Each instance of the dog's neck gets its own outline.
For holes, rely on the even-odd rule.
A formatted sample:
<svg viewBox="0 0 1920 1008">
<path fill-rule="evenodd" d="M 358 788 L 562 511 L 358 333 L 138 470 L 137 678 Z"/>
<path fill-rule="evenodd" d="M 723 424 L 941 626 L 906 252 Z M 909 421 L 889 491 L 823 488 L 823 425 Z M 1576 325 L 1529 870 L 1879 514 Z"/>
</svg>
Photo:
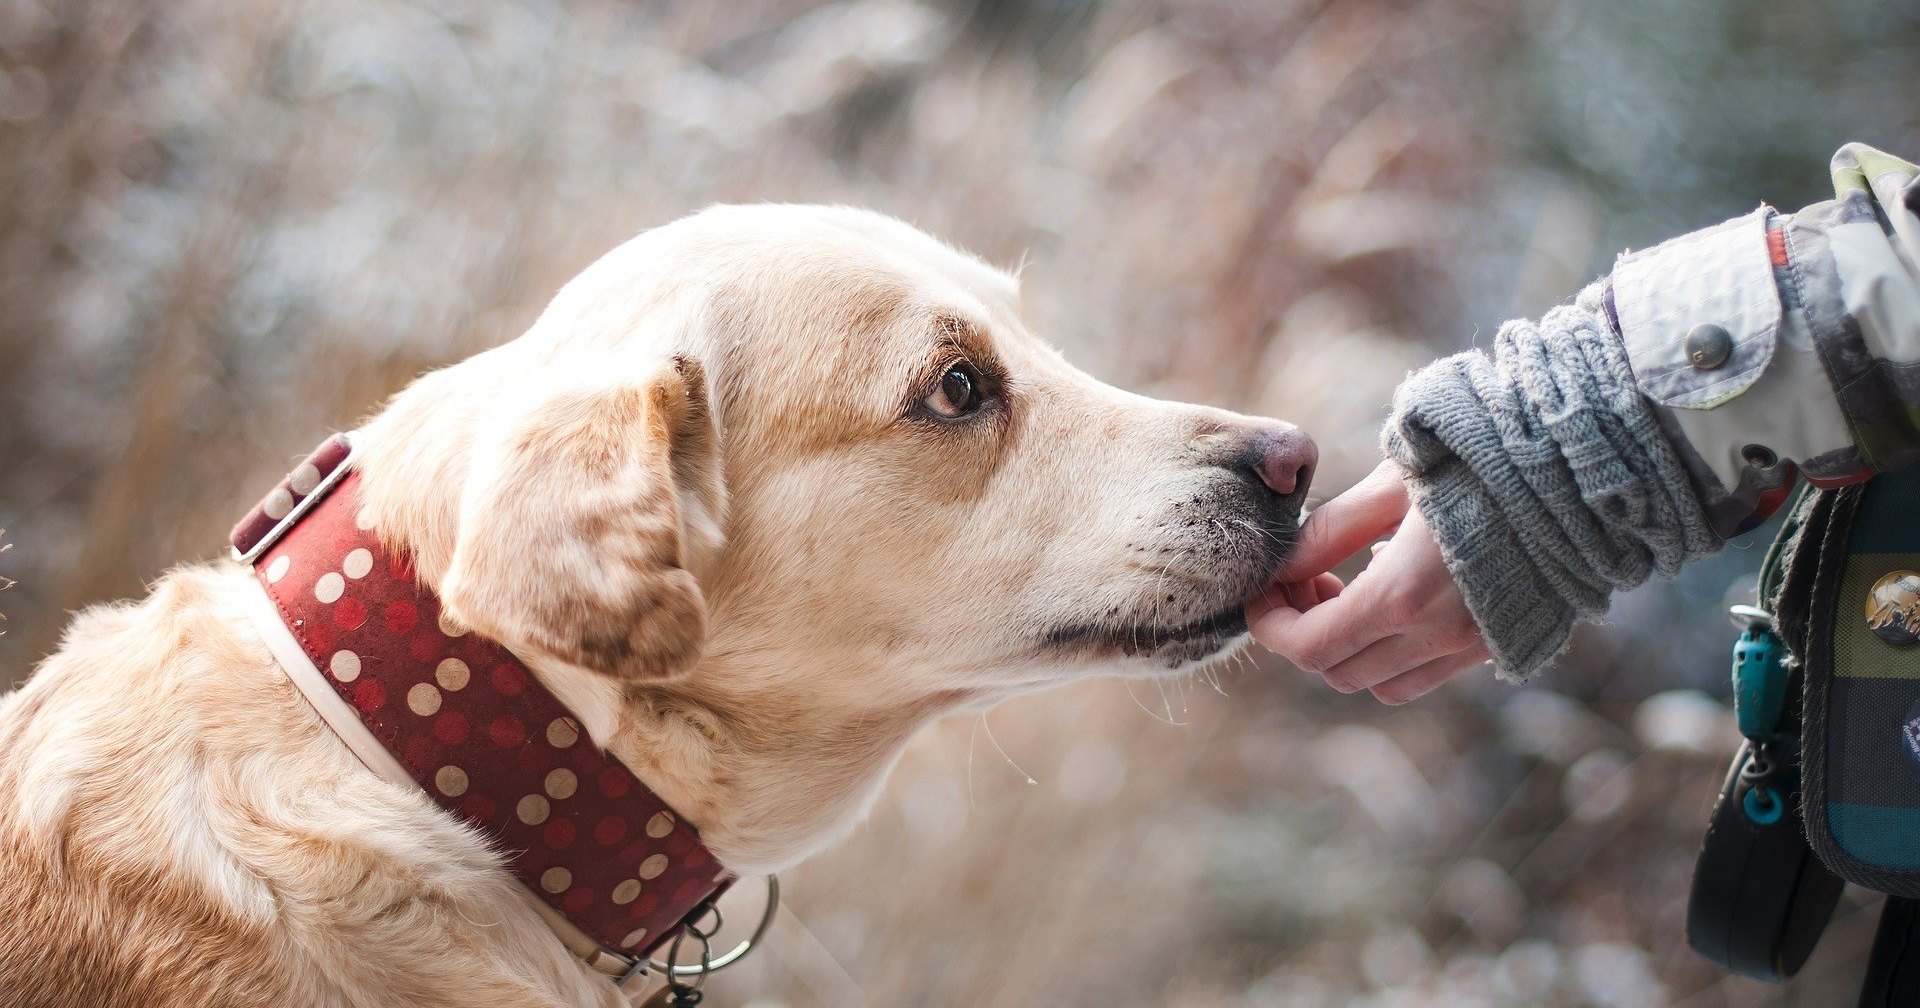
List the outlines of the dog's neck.
<svg viewBox="0 0 1920 1008">
<path fill-rule="evenodd" d="M 864 815 L 911 735 L 929 721 L 980 699 L 957 691 L 849 707 L 844 700 L 822 702 L 805 681 L 823 675 L 864 678 L 862 670 L 809 656 L 813 669 L 799 664 L 777 666 L 778 656 L 755 656 L 756 670 L 713 660 L 673 686 L 628 690 L 610 748 L 665 799 L 700 827 L 703 838 L 721 861 L 742 874 L 771 871 L 796 863 L 843 837 Z"/>
<path fill-rule="evenodd" d="M 879 655 L 833 654 L 816 646 L 785 654 L 777 646 L 729 647 L 725 613 L 715 617 L 707 654 L 691 671 L 667 683 L 625 686 L 583 669 L 521 655 L 545 686 L 576 715 L 592 739 L 620 759 L 657 794 L 698 827 L 703 841 L 721 862 L 741 874 L 765 873 L 792 865 L 839 839 L 860 820 L 912 733 L 943 714 L 994 700 L 979 689 L 946 689 L 899 695 L 899 676 L 884 676 Z M 414 416 L 404 397 L 357 432 L 364 499 L 388 545 L 410 551 L 423 584 L 438 586 L 454 549 L 459 492 L 466 478 L 470 433 L 478 417 L 439 415 Z M 845 687 L 823 695 L 819 685 L 827 675 Z"/>
</svg>

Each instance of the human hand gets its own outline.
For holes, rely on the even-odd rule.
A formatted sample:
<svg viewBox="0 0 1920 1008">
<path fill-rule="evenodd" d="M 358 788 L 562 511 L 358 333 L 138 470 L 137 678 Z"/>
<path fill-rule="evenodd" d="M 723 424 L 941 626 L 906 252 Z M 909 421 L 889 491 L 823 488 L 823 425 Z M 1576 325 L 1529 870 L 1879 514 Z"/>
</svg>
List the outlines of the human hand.
<svg viewBox="0 0 1920 1008">
<path fill-rule="evenodd" d="M 1366 689 L 1384 703 L 1401 704 L 1425 694 L 1461 670 L 1486 660 L 1490 654 L 1423 517 L 1410 503 L 1402 472 L 1388 461 L 1351 489 L 1317 509 L 1302 527 L 1301 540 L 1272 585 L 1247 606 L 1247 621 L 1255 639 L 1302 669 L 1314 673 L 1343 694 Z M 1328 570 L 1389 531 L 1392 539 L 1375 546 L 1371 564 L 1347 586 Z"/>
</svg>

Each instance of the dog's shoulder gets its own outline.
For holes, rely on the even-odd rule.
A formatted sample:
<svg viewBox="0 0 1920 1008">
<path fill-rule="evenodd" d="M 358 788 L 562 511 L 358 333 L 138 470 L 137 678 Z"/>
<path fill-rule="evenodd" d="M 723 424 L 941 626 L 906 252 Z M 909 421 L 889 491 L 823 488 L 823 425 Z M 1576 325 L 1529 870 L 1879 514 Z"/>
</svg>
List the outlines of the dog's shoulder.
<svg viewBox="0 0 1920 1008">
<path fill-rule="evenodd" d="M 366 770 L 289 683 L 252 623 L 249 573 L 223 565 L 181 568 L 160 579 L 144 600 L 96 607 L 76 616 L 62 644 L 21 689 L 0 701 L 0 879 L 0 1004 L 52 1008 L 112 1005 L 466 1004 L 547 1005 L 597 1003 L 613 988 L 583 971 L 527 906 L 525 893 L 500 868 L 499 854 L 414 788 L 395 785 Z"/>
<path fill-rule="evenodd" d="M 228 691 L 263 663 L 223 622 L 221 576 L 211 568 L 186 568 L 165 576 L 143 601 L 96 606 L 75 617 L 60 647 L 21 688 L 0 702 L 0 876 L 10 880 L 0 890 L 0 999 L 9 1005 L 60 1006 L 192 1004 L 226 1006 L 284 1004 L 292 991 L 270 967 L 275 946 L 269 922 L 234 906 L 198 873 L 205 854 L 205 720 L 192 695 Z"/>
</svg>

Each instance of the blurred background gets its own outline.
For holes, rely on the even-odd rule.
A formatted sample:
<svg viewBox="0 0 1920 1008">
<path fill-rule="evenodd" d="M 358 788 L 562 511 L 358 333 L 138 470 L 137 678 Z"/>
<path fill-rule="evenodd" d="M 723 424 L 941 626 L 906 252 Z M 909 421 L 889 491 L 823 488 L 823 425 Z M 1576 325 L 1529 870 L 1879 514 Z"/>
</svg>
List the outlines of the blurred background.
<svg viewBox="0 0 1920 1008">
<path fill-rule="evenodd" d="M 518 334 L 561 282 L 622 238 L 716 201 L 848 202 L 894 213 L 1024 274 L 1031 321 L 1079 363 L 1117 384 L 1294 419 L 1321 441 L 1323 500 L 1368 470 L 1390 390 L 1408 369 L 1566 298 L 1617 254 L 1770 202 L 1787 210 L 1828 196 L 1827 157 L 1848 139 L 1920 155 L 1920 8 L 1905 0 L 931 0 L 625 2 L 156 0 L 148 3 L 0 0 L 0 529 L 6 529 L 0 683 L 18 681 L 54 645 L 72 608 L 133 594 L 172 563 L 218 555 L 226 527 L 290 461 L 422 372 Z M 1732 632 L 1720 613 L 1757 562 L 1764 536 L 1623 600 L 1558 668 L 1527 689 L 1464 680 L 1406 709 L 1335 694 L 1272 660 L 1252 659 L 1210 684 L 1093 682 L 942 724 L 917 742 L 856 838 L 795 872 L 774 947 L 712 984 L 717 1003 L 768 1008 L 863 1005 L 1389 1008 L 1393 1006 L 1831 1006 L 1851 1003 L 1878 904 L 1852 893 L 1803 976 L 1783 988 L 1720 976 L 1683 945 L 1684 893 L 1706 813 L 1734 741 L 1724 682 Z"/>
</svg>

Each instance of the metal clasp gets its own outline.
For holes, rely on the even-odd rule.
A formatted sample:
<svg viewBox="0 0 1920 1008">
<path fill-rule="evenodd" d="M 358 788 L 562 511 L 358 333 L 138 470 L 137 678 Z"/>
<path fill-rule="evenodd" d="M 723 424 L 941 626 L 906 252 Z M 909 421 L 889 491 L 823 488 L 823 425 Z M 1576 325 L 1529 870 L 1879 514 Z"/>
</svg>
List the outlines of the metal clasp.
<svg viewBox="0 0 1920 1008">
<path fill-rule="evenodd" d="M 780 889 L 777 876 L 769 875 L 764 878 L 767 895 L 761 918 L 750 935 L 731 950 L 717 957 L 710 956 L 710 940 L 725 924 L 716 905 L 710 902 L 697 909 L 681 927 L 669 946 L 666 961 L 636 956 L 627 970 L 615 982 L 624 991 L 629 981 L 650 972 L 662 976 L 671 984 L 697 992 L 707 975 L 736 964 L 762 943 L 776 916 L 780 905 Z M 679 963 L 678 958 L 681 947 L 689 937 L 700 945 L 699 962 Z M 683 979 L 692 979 L 692 984 L 680 984 Z M 702 926 L 709 917 L 712 921 L 711 926 Z"/>
</svg>

